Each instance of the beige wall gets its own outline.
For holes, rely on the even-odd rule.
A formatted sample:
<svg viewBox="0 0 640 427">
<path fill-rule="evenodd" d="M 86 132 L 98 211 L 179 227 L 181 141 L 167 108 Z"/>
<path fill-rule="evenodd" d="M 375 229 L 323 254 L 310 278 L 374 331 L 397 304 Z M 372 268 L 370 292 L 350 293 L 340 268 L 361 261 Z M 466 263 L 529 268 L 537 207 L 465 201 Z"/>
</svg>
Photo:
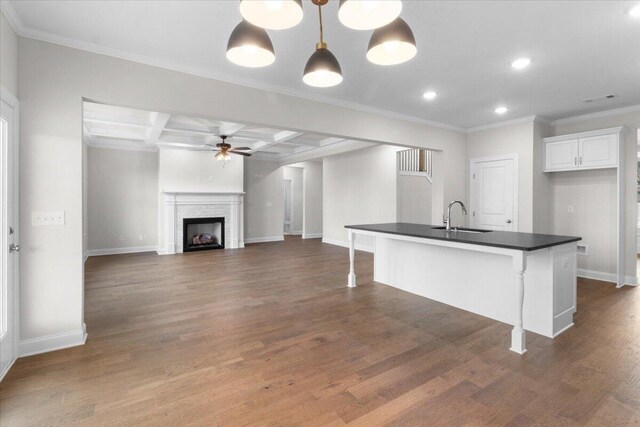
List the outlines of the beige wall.
<svg viewBox="0 0 640 427">
<path fill-rule="evenodd" d="M 87 193 L 88 215 L 88 250 L 98 250 L 143 247 L 157 248 L 158 190 L 158 152 L 129 151 L 90 147 L 88 151 L 87 169 L 88 177 Z"/>
<path fill-rule="evenodd" d="M 244 210 L 245 243 L 254 240 L 271 240 L 283 237 L 284 207 L 283 189 L 284 169 L 277 162 L 251 159 L 245 159 L 244 174 L 244 187 L 245 195 Z"/>
<path fill-rule="evenodd" d="M 614 171 L 605 172 L 589 171 L 589 180 L 593 180 L 593 186 L 585 186 L 579 175 L 565 176 L 570 173 L 553 173 L 554 192 L 557 203 L 561 203 L 561 193 L 571 181 L 571 195 L 575 213 L 571 214 L 571 223 L 556 220 L 554 232 L 562 232 L 573 224 L 581 224 L 582 234 L 585 238 L 585 243 L 589 244 L 590 255 L 586 257 L 578 256 L 578 267 L 586 269 L 600 269 L 604 272 L 615 273 L 615 247 L 610 251 L 611 239 L 610 234 L 615 232 L 615 221 L 613 207 L 604 204 L 602 200 L 610 201 L 609 193 L 615 195 L 615 187 L 611 189 Z M 626 200 L 625 220 L 626 224 L 625 240 L 626 262 L 626 276 L 636 277 L 636 250 L 637 198 L 636 193 L 637 183 L 636 179 L 637 145 L 637 130 L 640 126 L 640 111 L 623 114 L 555 125 L 552 130 L 552 136 L 621 126 L 629 127 L 629 131 L 626 136 L 625 145 L 626 173 L 625 172 Z M 558 205 L 555 209 L 556 214 L 566 217 L 566 202 L 564 207 Z M 600 234 L 600 228 L 613 229 L 605 236 Z M 607 264 L 602 264 L 606 258 Z"/>
<path fill-rule="evenodd" d="M 0 83 L 10 91 L 16 97 L 19 95 L 18 90 L 18 37 L 2 12 L 0 12 Z"/>
<path fill-rule="evenodd" d="M 400 148 L 381 145 L 336 156 L 331 156 L 324 159 L 323 170 L 323 240 L 332 243 L 347 245 L 347 232 L 344 226 L 350 224 L 357 224 L 395 222 L 397 217 L 396 200 L 396 152 Z M 358 244 L 372 246 L 372 240 L 363 236 L 358 238 Z"/>
<path fill-rule="evenodd" d="M 114 105 L 200 117 L 267 125 L 286 129 L 322 133 L 329 129 L 337 136 L 348 139 L 377 141 L 418 146 L 446 151 L 445 158 L 465 137 L 463 133 L 289 96 L 194 76 L 25 38 L 18 38 L 19 90 L 21 101 L 21 205 L 22 243 L 24 250 L 21 254 L 21 340 L 81 329 L 83 320 L 82 167 L 82 98 Z M 66 226 L 47 230 L 30 227 L 31 211 L 65 210 Z M 455 178 L 444 184 L 444 194 L 464 193 L 464 186 L 455 188 L 459 183 Z M 222 99 L 231 99 L 235 102 L 216 102 Z M 454 162 L 459 158 L 453 155 L 450 161 Z"/>
<path fill-rule="evenodd" d="M 511 154 L 518 154 L 518 232 L 532 232 L 533 226 L 533 122 L 524 123 L 473 132 L 468 134 L 467 141 L 467 160 L 493 156 Z M 469 170 L 469 162 L 465 168 Z"/>
</svg>

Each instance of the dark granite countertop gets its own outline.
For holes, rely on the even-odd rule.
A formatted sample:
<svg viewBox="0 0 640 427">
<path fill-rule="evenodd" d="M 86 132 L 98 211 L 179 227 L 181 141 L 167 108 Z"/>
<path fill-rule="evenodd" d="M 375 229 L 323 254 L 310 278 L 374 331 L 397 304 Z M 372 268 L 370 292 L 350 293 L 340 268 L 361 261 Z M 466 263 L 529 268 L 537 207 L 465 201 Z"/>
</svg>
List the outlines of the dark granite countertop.
<svg viewBox="0 0 640 427">
<path fill-rule="evenodd" d="M 486 246 L 528 251 L 532 251 L 581 240 L 581 237 L 499 231 L 476 233 L 449 231 L 433 228 L 440 226 L 407 223 L 385 223 L 381 224 L 348 225 L 344 227 L 351 229 L 423 238 Z"/>
</svg>

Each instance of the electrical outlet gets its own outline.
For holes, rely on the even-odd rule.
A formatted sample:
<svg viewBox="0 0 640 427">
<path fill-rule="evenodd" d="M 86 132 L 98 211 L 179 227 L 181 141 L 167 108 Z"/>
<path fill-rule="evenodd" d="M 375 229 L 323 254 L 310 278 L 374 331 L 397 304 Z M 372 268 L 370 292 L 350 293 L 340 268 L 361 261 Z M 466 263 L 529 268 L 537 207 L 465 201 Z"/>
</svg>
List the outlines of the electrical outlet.
<svg viewBox="0 0 640 427">
<path fill-rule="evenodd" d="M 60 226 L 65 224 L 65 211 L 59 211 L 57 212 L 32 212 L 32 226 Z"/>
<path fill-rule="evenodd" d="M 588 245 L 584 244 L 578 244 L 577 247 L 577 253 L 578 255 L 587 256 L 588 254 Z"/>
</svg>

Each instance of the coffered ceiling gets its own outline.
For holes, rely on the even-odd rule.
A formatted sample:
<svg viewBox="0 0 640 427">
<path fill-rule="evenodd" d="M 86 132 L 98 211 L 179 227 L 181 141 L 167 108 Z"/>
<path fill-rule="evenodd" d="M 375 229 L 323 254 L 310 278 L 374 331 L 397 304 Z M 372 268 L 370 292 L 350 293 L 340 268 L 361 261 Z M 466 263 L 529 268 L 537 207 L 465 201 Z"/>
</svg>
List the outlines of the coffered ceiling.
<svg viewBox="0 0 640 427">
<path fill-rule="evenodd" d="M 254 158 L 290 163 L 313 159 L 363 148 L 372 145 L 366 142 L 347 140 L 326 135 L 307 133 L 221 121 L 133 109 L 89 102 L 85 102 L 83 110 L 84 141 L 90 146 L 127 150 L 156 151 L 160 149 L 175 149 L 205 151 L 221 141 L 219 135 L 231 136 L 226 141 L 235 147 L 248 146 Z"/>
<path fill-rule="evenodd" d="M 402 16 L 414 31 L 418 48 L 418 55 L 408 63 L 387 67 L 367 62 L 365 54 L 371 32 L 351 30 L 338 23 L 336 0 L 325 7 L 325 40 L 342 65 L 344 82 L 336 87 L 325 89 L 311 88 L 302 82 L 303 67 L 314 49 L 318 31 L 316 10 L 309 1 L 303 0 L 305 16 L 301 24 L 287 31 L 268 31 L 276 50 L 276 63 L 261 69 L 247 69 L 232 64 L 224 57 L 229 33 L 241 19 L 237 1 L 144 1 L 2 0 L 2 8 L 20 35 L 139 61 L 209 77 L 354 107 L 467 128 L 533 115 L 554 119 L 640 104 L 640 19 L 634 19 L 627 12 L 640 1 L 404 1 Z M 513 60 L 525 56 L 533 61 L 526 70 L 513 70 L 510 65 Z M 421 96 L 427 90 L 437 91 L 437 97 L 430 102 Z M 508 106 L 508 113 L 497 115 L 493 110 L 499 105 Z"/>
</svg>

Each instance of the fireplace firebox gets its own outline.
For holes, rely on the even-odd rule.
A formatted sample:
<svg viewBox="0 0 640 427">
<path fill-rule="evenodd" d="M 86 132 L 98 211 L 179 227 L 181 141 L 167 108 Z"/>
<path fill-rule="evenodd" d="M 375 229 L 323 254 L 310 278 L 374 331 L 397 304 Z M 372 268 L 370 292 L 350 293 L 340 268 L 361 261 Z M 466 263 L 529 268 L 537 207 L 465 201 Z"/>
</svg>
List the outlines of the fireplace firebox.
<svg viewBox="0 0 640 427">
<path fill-rule="evenodd" d="M 224 217 L 210 217 L 206 218 L 183 218 L 183 252 L 187 252 L 216 249 L 224 249 L 225 245 L 225 222 Z"/>
</svg>

